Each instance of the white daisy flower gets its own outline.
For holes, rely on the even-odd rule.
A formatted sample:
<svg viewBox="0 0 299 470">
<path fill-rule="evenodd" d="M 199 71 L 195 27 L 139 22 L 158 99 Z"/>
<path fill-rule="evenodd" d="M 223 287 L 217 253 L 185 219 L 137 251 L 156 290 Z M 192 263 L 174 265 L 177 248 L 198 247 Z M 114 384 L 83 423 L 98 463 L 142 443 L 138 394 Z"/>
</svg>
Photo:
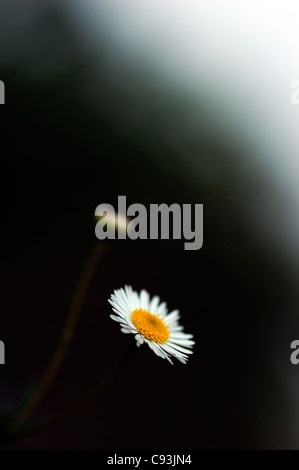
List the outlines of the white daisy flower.
<svg viewBox="0 0 299 470">
<path fill-rule="evenodd" d="M 169 313 L 165 302 L 160 303 L 159 297 L 155 296 L 151 300 L 148 291 L 142 290 L 139 295 L 130 285 L 114 291 L 109 301 L 116 315 L 112 314 L 110 315 L 112 319 L 120 323 L 122 332 L 134 334 L 138 347 L 145 342 L 159 356 L 166 359 L 172 364 L 170 357 L 174 356 L 181 362 L 185 364 L 188 359 L 188 354 L 192 354 L 191 348 L 194 343 L 192 334 L 186 334 L 182 331 L 183 327 L 179 325 L 178 321 L 179 317 L 179 311 L 175 310 Z"/>
</svg>

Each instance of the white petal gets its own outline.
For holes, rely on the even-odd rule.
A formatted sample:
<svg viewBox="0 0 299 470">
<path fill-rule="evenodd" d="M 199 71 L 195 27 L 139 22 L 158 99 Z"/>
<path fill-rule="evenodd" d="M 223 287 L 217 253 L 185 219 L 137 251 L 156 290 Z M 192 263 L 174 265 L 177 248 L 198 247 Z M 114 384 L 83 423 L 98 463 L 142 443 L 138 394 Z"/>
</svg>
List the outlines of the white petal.
<svg viewBox="0 0 299 470">
<path fill-rule="evenodd" d="M 181 363 L 186 364 L 187 363 L 187 359 L 181 357 L 177 357 L 177 358 Z"/>
<path fill-rule="evenodd" d="M 116 308 L 123 313 L 128 315 L 130 313 L 130 309 L 126 306 L 125 305 L 120 299 L 115 299 L 110 302 L 113 307 Z"/>
<path fill-rule="evenodd" d="M 180 338 L 185 340 L 186 339 L 190 339 L 194 337 L 195 336 L 191 334 L 181 333 L 172 333 L 171 336 L 173 338 L 180 339 Z"/>
<path fill-rule="evenodd" d="M 150 312 L 153 314 L 157 313 L 156 312 L 157 307 L 159 303 L 160 299 L 158 296 L 154 296 L 150 304 Z"/>
<path fill-rule="evenodd" d="M 169 329 L 170 329 L 171 332 L 178 332 L 183 330 L 183 327 L 179 325 L 177 326 L 170 325 Z M 167 325 L 167 322 L 166 323 Z"/>
<path fill-rule="evenodd" d="M 141 308 L 148 311 L 149 309 L 149 295 L 147 291 L 143 290 L 142 290 L 140 294 L 140 304 Z"/>
<path fill-rule="evenodd" d="M 168 345 L 177 350 L 181 352 L 189 354 L 193 354 L 193 351 L 182 347 L 168 340 L 167 342 L 167 346 Z"/>
<path fill-rule="evenodd" d="M 167 306 L 165 302 L 163 302 L 157 307 L 156 312 L 156 314 L 160 314 L 163 317 L 165 317 L 167 313 Z"/>
<path fill-rule="evenodd" d="M 156 355 L 161 357 L 164 358 L 166 357 L 165 353 L 162 352 L 160 348 L 159 348 L 155 342 L 151 341 L 147 341 L 147 343 L 151 349 L 155 352 Z"/>
<path fill-rule="evenodd" d="M 177 344 L 182 346 L 191 347 L 195 344 L 195 342 L 190 340 L 173 340 L 173 338 L 170 338 L 170 342 L 174 344 Z"/>
<path fill-rule="evenodd" d="M 124 290 L 122 288 L 121 294 L 120 292 L 118 300 L 121 304 L 126 310 L 128 312 L 132 311 L 131 310 L 130 303 L 126 294 Z"/>
<path fill-rule="evenodd" d="M 138 344 L 138 346 L 144 343 L 144 337 L 140 334 L 139 333 L 135 335 L 135 338 Z"/>
<path fill-rule="evenodd" d="M 180 317 L 179 312 L 178 310 L 174 310 L 165 317 L 165 320 L 169 326 L 173 323 L 177 322 L 177 321 Z"/>
<path fill-rule="evenodd" d="M 133 333 L 135 332 L 130 329 L 125 328 L 121 328 L 121 330 L 122 332 L 127 334 L 132 333 Z"/>
<path fill-rule="evenodd" d="M 131 312 L 133 312 L 135 308 L 134 302 L 134 298 L 133 293 L 131 286 L 125 286 L 125 289 L 127 297 L 127 302 L 129 306 Z"/>
<path fill-rule="evenodd" d="M 110 316 L 113 320 L 121 323 L 122 321 L 123 323 L 123 318 L 122 318 L 119 316 L 118 316 L 111 314 Z"/>
<path fill-rule="evenodd" d="M 130 317 L 125 313 L 124 313 L 120 310 L 116 308 L 112 308 L 113 311 L 120 317 L 124 319 L 128 319 Z"/>
<path fill-rule="evenodd" d="M 126 318 L 130 316 L 128 313 L 119 306 L 115 305 L 116 306 L 113 306 L 112 310 L 119 315 Z"/>
<path fill-rule="evenodd" d="M 163 343 L 162 346 L 164 350 L 173 356 L 178 357 L 180 357 L 187 358 L 188 356 L 176 350 L 166 343 Z"/>
</svg>

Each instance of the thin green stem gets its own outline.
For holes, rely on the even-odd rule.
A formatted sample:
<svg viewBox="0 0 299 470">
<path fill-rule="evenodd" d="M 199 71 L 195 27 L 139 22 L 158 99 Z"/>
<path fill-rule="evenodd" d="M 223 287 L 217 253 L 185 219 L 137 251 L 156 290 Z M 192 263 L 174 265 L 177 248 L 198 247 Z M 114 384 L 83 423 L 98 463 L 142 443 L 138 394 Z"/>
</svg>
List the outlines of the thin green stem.
<svg viewBox="0 0 299 470">
<path fill-rule="evenodd" d="M 99 261 L 105 251 L 105 244 L 97 243 L 91 252 L 87 260 L 82 273 L 79 279 L 66 319 L 65 324 L 56 348 L 50 362 L 29 402 L 26 407 L 16 418 L 11 427 L 12 432 L 17 431 L 20 425 L 26 421 L 30 417 L 41 401 L 54 379 L 63 361 L 74 334 L 75 329 L 90 283 L 95 272 Z"/>
<path fill-rule="evenodd" d="M 72 414 L 83 407 L 98 395 L 113 381 L 117 374 L 132 354 L 136 348 L 136 344 L 134 340 L 133 342 L 127 351 L 119 360 L 108 372 L 104 378 L 92 389 L 89 392 L 76 402 L 68 407 L 55 414 L 50 418 L 44 422 L 30 427 L 26 429 L 21 431 L 13 430 L 9 433 L 9 437 L 12 438 L 21 437 L 29 435 L 34 434 L 47 428 L 58 422 L 62 419 Z"/>
</svg>

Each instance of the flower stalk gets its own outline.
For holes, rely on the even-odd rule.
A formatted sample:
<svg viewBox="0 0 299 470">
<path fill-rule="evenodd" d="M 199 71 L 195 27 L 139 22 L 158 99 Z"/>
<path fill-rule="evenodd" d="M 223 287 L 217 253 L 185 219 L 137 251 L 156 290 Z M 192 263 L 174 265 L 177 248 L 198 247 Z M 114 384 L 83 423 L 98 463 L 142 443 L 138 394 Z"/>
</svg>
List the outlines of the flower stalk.
<svg viewBox="0 0 299 470">
<path fill-rule="evenodd" d="M 21 426 L 32 414 L 38 406 L 54 380 L 67 352 L 74 335 L 75 330 L 90 284 L 99 262 L 103 255 L 106 249 L 105 245 L 101 243 L 97 243 L 91 252 L 87 260 L 77 285 L 58 343 L 51 360 L 36 389 L 33 393 L 25 409 L 17 416 L 10 429 L 10 434 L 16 434 Z"/>
</svg>

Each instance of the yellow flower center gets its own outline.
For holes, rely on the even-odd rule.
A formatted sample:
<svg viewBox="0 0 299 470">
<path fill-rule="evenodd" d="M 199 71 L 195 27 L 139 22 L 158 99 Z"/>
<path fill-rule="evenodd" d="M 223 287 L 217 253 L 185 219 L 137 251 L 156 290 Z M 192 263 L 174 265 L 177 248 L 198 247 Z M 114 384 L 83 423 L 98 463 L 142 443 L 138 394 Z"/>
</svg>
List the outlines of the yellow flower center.
<svg viewBox="0 0 299 470">
<path fill-rule="evenodd" d="M 164 343 L 169 338 L 169 334 L 168 326 L 165 325 L 164 320 L 159 318 L 159 314 L 154 315 L 149 312 L 145 310 L 140 308 L 133 311 L 131 318 L 134 325 L 137 329 L 139 333 L 143 335 L 147 340 L 153 341 L 157 343 Z"/>
</svg>

